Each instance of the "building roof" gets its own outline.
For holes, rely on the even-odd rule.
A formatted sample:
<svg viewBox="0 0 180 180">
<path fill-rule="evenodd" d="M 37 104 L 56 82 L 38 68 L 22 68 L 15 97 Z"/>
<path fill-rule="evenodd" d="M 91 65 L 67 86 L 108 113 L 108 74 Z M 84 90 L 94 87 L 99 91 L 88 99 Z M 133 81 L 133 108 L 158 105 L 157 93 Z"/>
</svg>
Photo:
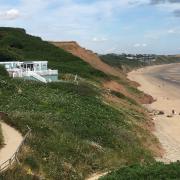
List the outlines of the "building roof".
<svg viewBox="0 0 180 180">
<path fill-rule="evenodd" d="M 20 61 L 22 62 L 18 61 L 8 61 L 4 62 L 0 62 L 0 64 L 7 64 L 14 63 L 23 64 L 21 63 L 26 64 L 39 63 L 48 63 L 48 61 L 22 61 L 24 62 Z"/>
</svg>

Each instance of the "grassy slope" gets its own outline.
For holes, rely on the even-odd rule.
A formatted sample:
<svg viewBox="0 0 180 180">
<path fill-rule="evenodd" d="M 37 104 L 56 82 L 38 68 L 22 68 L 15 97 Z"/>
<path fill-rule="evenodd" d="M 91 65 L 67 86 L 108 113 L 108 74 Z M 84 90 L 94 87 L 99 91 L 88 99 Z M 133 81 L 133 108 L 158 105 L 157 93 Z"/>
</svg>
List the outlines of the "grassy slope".
<svg viewBox="0 0 180 180">
<path fill-rule="evenodd" d="M 137 61 L 139 60 L 129 60 L 125 58 L 122 57 L 122 56 L 114 54 L 108 54 L 106 55 L 101 55 L 100 57 L 103 61 L 111 66 L 122 69 L 123 70 L 124 68 L 127 72 L 128 71 L 132 69 L 142 67 L 148 65 L 142 62 Z M 175 56 L 157 56 L 156 61 L 151 64 L 151 65 L 155 64 L 154 65 L 162 64 L 175 63 L 180 62 L 180 58 Z"/>
<path fill-rule="evenodd" d="M 52 68 L 58 69 L 60 73 L 60 75 L 64 73 L 68 73 L 77 74 L 85 78 L 89 78 L 90 79 L 94 78 L 94 76 L 101 78 L 102 77 L 107 77 L 105 74 L 93 68 L 88 64 L 81 60 L 80 58 L 76 57 L 69 53 L 64 51 L 64 50 L 58 48 L 47 42 L 43 41 L 38 37 L 30 36 L 32 35 L 27 35 L 23 29 L 1 28 L 0 29 L 0 61 L 5 61 L 5 57 L 6 53 L 9 59 L 7 60 L 15 60 L 13 59 L 22 60 L 48 60 L 49 62 L 49 66 Z"/>
<path fill-rule="evenodd" d="M 100 178 L 100 180 L 139 180 L 143 180 L 147 179 L 151 180 L 166 180 L 179 179 L 180 177 L 180 163 L 178 162 L 169 164 L 164 165 L 163 163 L 157 163 L 152 165 L 146 166 L 139 165 L 135 165 L 128 167 L 126 167 L 122 168 L 115 172 L 113 172 L 106 176 L 107 177 Z"/>
<path fill-rule="evenodd" d="M 180 61 L 180 57 L 174 56 L 158 56 L 155 63 L 153 64 L 164 64 L 175 63 L 179 63 Z"/>
<path fill-rule="evenodd" d="M 28 141 L 26 155 L 21 160 L 23 167 L 27 166 L 38 174 L 44 174 L 46 178 L 53 179 L 58 179 L 58 177 L 64 179 L 80 179 L 95 171 L 99 171 L 108 168 L 118 167 L 124 164 L 128 164 L 140 162 L 143 158 L 145 162 L 150 162 L 153 160 L 149 151 L 143 147 L 142 143 L 136 134 L 136 128 L 133 124 L 146 122 L 142 113 L 135 111 L 135 107 L 131 105 L 132 110 L 129 113 L 128 108 L 120 107 L 121 109 L 117 110 L 103 103 L 97 90 L 84 84 L 78 86 L 70 84 L 54 83 L 46 85 L 35 82 L 26 82 L 19 80 L 3 80 L 1 84 L 1 101 L 0 106 L 1 110 L 9 113 L 11 119 L 5 120 L 18 129 L 24 134 L 26 131 L 26 125 L 29 125 L 33 130 L 31 138 Z M 19 174 L 23 174 L 24 168 L 15 173 L 18 180 Z M 5 177 L 13 176 L 10 171 Z M 102 147 L 102 149 L 94 144 L 93 141 Z M 141 135 L 144 136 L 143 132 Z"/>
<path fill-rule="evenodd" d="M 128 98 L 124 98 L 124 96 L 116 95 L 121 103 L 117 106 L 108 102 L 102 97 L 102 90 L 100 86 L 94 86 L 87 83 L 80 83 L 79 85 L 58 83 L 43 84 L 35 82 L 11 79 L 7 77 L 2 69 L 0 69 L 1 74 L 0 79 L 0 110 L 9 113 L 9 118 L 4 120 L 8 123 L 12 125 L 24 134 L 27 130 L 25 125 L 29 125 L 33 129 L 32 134 L 23 150 L 21 157 L 19 158 L 22 164 L 0 176 L 0 178 L 7 179 L 38 179 L 39 176 L 49 179 L 82 179 L 94 172 L 101 171 L 112 168 L 113 169 L 124 165 L 128 165 L 139 162 L 149 163 L 154 161 L 151 153 L 145 145 L 147 138 L 152 144 L 156 141 L 145 127 L 148 122 L 148 119 L 142 108 Z M 22 59 L 28 60 L 31 59 L 44 59 L 48 60 L 51 67 L 57 68 L 65 73 L 78 73 L 81 77 L 93 81 L 98 79 L 105 80 L 110 77 L 99 71 L 95 70 L 80 59 L 35 37 L 27 35 L 21 30 L 1 28 L 0 31 L 0 48 L 10 51 L 12 56 L 20 55 Z M 0 53 L 0 57 L 8 57 L 6 53 L 4 56 Z"/>
<path fill-rule="evenodd" d="M 111 66 L 118 68 L 120 68 L 122 71 L 124 67 L 125 69 L 126 67 L 127 72 L 128 71 L 134 68 L 141 67 L 145 65 L 143 62 L 140 62 L 136 60 L 130 60 L 121 56 L 113 54 L 109 54 L 105 55 L 101 55 L 100 57 L 103 61 Z"/>
</svg>

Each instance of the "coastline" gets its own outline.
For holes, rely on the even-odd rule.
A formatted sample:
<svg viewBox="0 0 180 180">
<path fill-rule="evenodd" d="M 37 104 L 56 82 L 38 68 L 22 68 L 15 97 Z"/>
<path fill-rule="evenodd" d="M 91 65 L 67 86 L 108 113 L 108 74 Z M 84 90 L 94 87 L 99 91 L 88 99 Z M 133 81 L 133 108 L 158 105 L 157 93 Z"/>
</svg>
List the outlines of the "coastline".
<svg viewBox="0 0 180 180">
<path fill-rule="evenodd" d="M 179 116 L 180 110 L 180 86 L 177 84 L 164 79 L 157 75 L 165 70 L 170 69 L 176 66 L 178 64 L 169 64 L 167 65 L 160 65 L 147 67 L 143 68 L 133 71 L 128 74 L 128 78 L 132 81 L 134 81 L 140 84 L 138 89 L 152 96 L 156 101 L 149 105 L 144 105 L 151 111 L 161 111 L 165 114 L 158 115 L 154 115 L 154 119 L 155 129 L 153 132 L 154 134 L 159 140 L 165 152 L 162 158 L 156 157 L 157 161 L 161 161 L 166 163 L 173 162 L 180 160 L 180 114 Z M 176 113 L 171 117 L 166 117 L 171 115 L 173 109 Z M 180 63 L 178 65 L 180 68 Z"/>
</svg>

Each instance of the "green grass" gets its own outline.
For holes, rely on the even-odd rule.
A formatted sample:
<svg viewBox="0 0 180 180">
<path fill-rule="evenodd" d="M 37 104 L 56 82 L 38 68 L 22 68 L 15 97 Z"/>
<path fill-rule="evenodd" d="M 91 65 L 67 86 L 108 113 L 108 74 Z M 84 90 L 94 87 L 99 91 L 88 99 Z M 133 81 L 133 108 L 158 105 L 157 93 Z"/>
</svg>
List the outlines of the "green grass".
<svg viewBox="0 0 180 180">
<path fill-rule="evenodd" d="M 45 84 L 34 81 L 26 81 L 19 79 L 12 79 L 7 76 L 7 72 L 0 66 L 0 110 L 9 114 L 9 118 L 4 119 L 4 121 L 16 128 L 24 135 L 27 131 L 27 125 L 32 128 L 32 133 L 28 140 L 19 157 L 21 163 L 0 176 L 0 179 L 7 180 L 11 179 L 16 180 L 37 179 L 41 178 L 57 180 L 62 179 L 83 179 L 92 173 L 111 169 L 115 169 L 121 166 L 133 164 L 139 162 L 149 163 L 154 161 L 152 154 L 144 145 L 147 139 L 151 141 L 152 136 L 149 131 L 142 128 L 148 120 L 147 116 L 140 111 L 137 110 L 137 106 L 134 101 L 119 94 L 114 94 L 124 101 L 128 106 L 113 107 L 106 102 L 101 95 L 102 87 L 91 85 L 100 80 L 106 80 L 112 78 L 99 71 L 94 69 L 89 65 L 78 58 L 48 43 L 43 41 L 40 38 L 27 35 L 23 29 L 0 28 L 0 60 L 48 60 L 51 68 L 58 69 L 60 74 L 77 74 L 86 80 L 78 85 L 67 83 L 53 83 Z M 124 79 L 124 84 L 128 86 L 129 82 Z M 90 81 L 94 83 L 86 83 Z"/>
<path fill-rule="evenodd" d="M 126 72 L 127 72 L 133 69 L 139 68 L 144 66 L 148 66 L 148 64 L 143 62 L 141 62 L 138 60 L 130 60 L 126 58 L 121 55 L 113 54 L 107 54 L 105 55 L 101 55 L 100 58 L 106 63 L 113 67 L 119 68 L 120 69 Z M 150 65 L 166 64 L 173 63 L 178 63 L 180 62 L 180 58 L 175 56 L 166 56 L 158 55 L 160 56 L 156 56 L 156 61 L 152 62 Z"/>
<path fill-rule="evenodd" d="M 114 68 L 119 68 L 121 70 L 129 71 L 135 68 L 146 66 L 146 63 L 141 62 L 137 60 L 130 60 L 120 55 L 112 54 L 109 54 L 105 55 L 101 55 L 100 57 L 103 61 L 111 66 L 116 67 Z"/>
<path fill-rule="evenodd" d="M 96 70 L 90 66 L 90 65 L 83 61 L 79 58 L 47 42 L 41 40 L 41 38 L 32 36 L 27 34 L 26 34 L 25 30 L 21 29 L 11 28 L 2 28 L 1 26 L 0 31 L 0 61 L 7 61 L 22 60 L 26 61 L 31 60 L 47 60 L 49 63 L 49 67 L 51 68 L 58 69 L 60 74 L 60 76 L 65 73 L 77 74 L 78 75 L 84 78 L 86 78 L 96 80 L 100 78 L 107 78 L 107 75 L 100 71 Z"/>
<path fill-rule="evenodd" d="M 125 167 L 111 173 L 104 177 L 100 178 L 100 180 L 141 180 L 171 180 L 180 179 L 180 163 L 178 162 L 175 163 L 167 164 L 166 165 L 162 163 L 158 163 L 146 166 L 138 165 L 134 165 L 129 167 Z"/>
<path fill-rule="evenodd" d="M 179 63 L 180 61 L 180 57 L 172 56 L 158 56 L 155 62 L 153 63 L 156 64 L 164 64 L 175 63 Z"/>
<path fill-rule="evenodd" d="M 117 97 L 121 99 L 123 99 L 127 101 L 132 104 L 137 105 L 139 104 L 134 100 L 133 99 L 128 97 L 121 93 L 116 91 L 111 91 L 111 94 L 116 96 Z"/>
<path fill-rule="evenodd" d="M 103 104 L 101 98 L 99 89 L 84 83 L 78 85 L 63 83 L 51 83 L 46 85 L 36 82 L 8 79 L 0 77 L 0 110 L 6 112 L 10 115 L 5 121 L 19 130 L 23 134 L 27 132 L 26 124 L 32 128 L 32 134 L 27 143 L 28 152 L 20 158 L 22 166 L 8 172 L 2 176 L 7 180 L 10 175 L 20 179 L 26 179 L 26 172 L 23 177 L 17 174 L 23 174 L 24 167 L 28 167 L 36 174 L 42 174 L 48 179 L 81 179 L 94 172 L 120 166 L 123 164 L 128 164 L 140 162 L 143 158 L 145 162 L 152 162 L 153 158 L 149 150 L 145 149 L 137 136 L 133 126 L 133 121 L 139 121 L 138 116 L 133 115 L 139 113 L 132 109 L 128 114 L 124 109 L 117 110 L 110 106 Z M 95 147 L 94 143 L 99 145 Z"/>
</svg>

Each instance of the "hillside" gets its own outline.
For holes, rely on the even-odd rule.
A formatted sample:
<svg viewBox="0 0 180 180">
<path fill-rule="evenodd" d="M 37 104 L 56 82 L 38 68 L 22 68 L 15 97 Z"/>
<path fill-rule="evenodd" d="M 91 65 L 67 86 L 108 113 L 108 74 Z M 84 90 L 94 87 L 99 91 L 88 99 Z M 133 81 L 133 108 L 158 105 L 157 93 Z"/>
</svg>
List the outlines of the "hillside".
<svg viewBox="0 0 180 180">
<path fill-rule="evenodd" d="M 101 55 L 100 57 L 102 61 L 106 63 L 110 66 L 113 67 L 118 68 L 122 71 L 127 72 L 135 68 L 139 68 L 144 66 L 153 65 L 164 64 L 175 63 L 179 63 L 180 61 L 180 57 L 178 56 L 156 56 L 156 60 L 150 63 L 151 64 L 139 61 L 135 59 L 131 60 L 130 60 L 126 58 L 121 55 L 115 54 L 107 54 L 105 55 Z"/>
<path fill-rule="evenodd" d="M 151 97 L 145 94 L 140 93 L 137 93 L 136 88 L 137 84 L 135 84 L 131 82 L 126 78 L 126 74 L 123 71 L 123 70 L 116 67 L 112 66 L 107 63 L 103 62 L 98 55 L 89 50 L 86 49 L 82 47 L 76 42 L 72 41 L 73 42 L 50 42 L 53 44 L 58 47 L 63 49 L 68 52 L 73 54 L 73 55 L 77 56 L 89 64 L 94 68 L 99 70 L 104 73 L 108 75 L 110 75 L 109 79 L 103 79 L 103 87 L 119 93 L 119 92 L 126 96 L 138 101 L 142 103 L 149 103 L 153 101 Z"/>
<path fill-rule="evenodd" d="M 147 65 L 143 62 L 141 62 L 137 60 L 130 60 L 120 55 L 114 54 L 107 54 L 105 55 L 100 55 L 101 60 L 111 66 L 117 68 L 122 71 L 125 71 L 126 72 L 131 70 L 135 68 L 139 68 Z"/>
<path fill-rule="evenodd" d="M 69 52 L 74 55 L 80 58 L 89 64 L 94 68 L 99 70 L 107 74 L 111 74 L 110 75 L 122 77 L 122 73 L 119 71 L 113 68 L 107 64 L 102 61 L 101 60 L 98 55 L 89 50 L 86 49 L 82 47 L 76 42 L 72 41 L 73 42 L 50 42 L 53 44 L 58 47 L 63 49 L 68 52 Z"/>
<path fill-rule="evenodd" d="M 19 79 L 12 79 L 7 76 L 6 72 L 2 67 L 0 70 L 0 107 L 1 111 L 8 113 L 9 117 L 3 120 L 17 129 L 24 135 L 27 131 L 27 125 L 32 128 L 32 133 L 25 145 L 19 158 L 20 164 L 0 175 L 0 179 L 7 180 L 11 179 L 15 180 L 38 179 L 68 179 L 83 179 L 96 172 L 106 171 L 110 169 L 115 169 L 125 165 L 130 165 L 136 163 L 150 163 L 154 162 L 154 156 L 161 155 L 161 149 L 157 140 L 150 132 L 153 128 L 153 124 L 145 109 L 140 105 L 138 100 L 145 96 L 142 92 L 138 91 L 134 85 L 123 76 L 121 79 L 119 75 L 115 77 L 104 72 L 97 70 L 79 58 L 36 37 L 26 34 L 24 30 L 20 29 L 6 28 L 0 28 L 0 32 L 1 36 L 0 41 L 0 60 L 11 60 L 14 58 L 25 60 L 40 60 L 45 59 L 49 61 L 49 66 L 58 69 L 63 74 L 70 73 L 77 74 L 84 79 L 77 84 L 71 83 L 62 83 L 60 82 L 45 84 L 33 81 L 26 81 Z M 107 83 L 113 84 L 112 91 L 108 90 L 109 85 Z"/>
<path fill-rule="evenodd" d="M 135 165 L 128 167 L 126 167 L 122 168 L 115 172 L 113 172 L 106 176 L 107 177 L 100 178 L 100 180 L 140 180 L 150 179 L 155 180 L 162 180 L 162 179 L 166 180 L 170 180 L 179 179 L 180 175 L 180 163 L 178 162 L 169 164 L 164 165 L 163 163 L 156 163 L 152 165 L 146 166 L 139 165 Z"/>
<path fill-rule="evenodd" d="M 5 61 L 22 60 L 26 61 L 31 60 L 45 60 L 49 61 L 49 67 L 58 69 L 60 73 L 60 76 L 64 74 L 65 73 L 77 74 L 82 77 L 90 79 L 95 77 L 91 75 L 93 74 L 96 76 L 96 79 L 101 78 L 107 77 L 105 74 L 93 68 L 88 64 L 77 57 L 72 55 L 72 54 L 67 52 L 62 49 L 57 48 L 51 44 L 47 42 L 41 40 L 41 38 L 32 36 L 27 34 L 26 34 L 25 30 L 16 28 L 17 29 L 7 28 L 0 28 L 0 61 Z"/>
</svg>

